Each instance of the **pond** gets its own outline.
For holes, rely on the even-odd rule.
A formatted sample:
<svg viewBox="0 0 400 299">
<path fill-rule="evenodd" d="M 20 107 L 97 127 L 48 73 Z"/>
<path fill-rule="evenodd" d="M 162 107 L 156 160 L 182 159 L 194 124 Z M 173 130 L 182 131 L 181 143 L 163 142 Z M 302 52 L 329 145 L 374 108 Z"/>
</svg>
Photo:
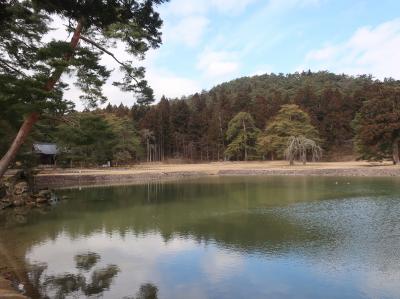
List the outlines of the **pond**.
<svg viewBox="0 0 400 299">
<path fill-rule="evenodd" d="M 60 193 L 71 198 L 45 211 L 28 214 L 19 224 L 2 223 L 0 230 L 2 262 L 25 279 L 25 288 L 32 297 L 67 298 L 93 297 L 112 298 L 194 298 L 400 298 L 400 180 L 395 178 L 248 177 L 207 177 L 180 181 L 138 185 L 64 190 Z"/>
</svg>

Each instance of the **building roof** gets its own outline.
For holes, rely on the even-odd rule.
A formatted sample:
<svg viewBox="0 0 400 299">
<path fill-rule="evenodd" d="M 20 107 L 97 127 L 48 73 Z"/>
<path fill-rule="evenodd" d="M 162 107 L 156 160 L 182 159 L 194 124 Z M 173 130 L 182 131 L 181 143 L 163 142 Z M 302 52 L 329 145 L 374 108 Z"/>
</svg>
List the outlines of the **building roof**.
<svg viewBox="0 0 400 299">
<path fill-rule="evenodd" d="M 33 148 L 35 153 L 49 155 L 55 155 L 58 153 L 58 149 L 56 144 L 52 143 L 40 143 L 38 142 L 33 144 Z"/>
</svg>

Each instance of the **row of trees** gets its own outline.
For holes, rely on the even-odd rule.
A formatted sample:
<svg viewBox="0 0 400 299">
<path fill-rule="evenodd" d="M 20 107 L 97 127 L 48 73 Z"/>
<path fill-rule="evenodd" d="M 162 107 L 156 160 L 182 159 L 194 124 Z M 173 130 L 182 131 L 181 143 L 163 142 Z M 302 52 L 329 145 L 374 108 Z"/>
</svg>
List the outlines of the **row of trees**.
<svg viewBox="0 0 400 299">
<path fill-rule="evenodd" d="M 63 146 L 72 159 L 80 159 L 99 163 L 107 158 L 117 161 L 136 160 L 143 151 L 142 158 L 152 162 L 173 157 L 194 160 L 249 159 L 261 155 L 265 158 L 281 157 L 284 142 L 275 136 L 288 137 L 287 130 L 273 124 L 285 122 L 278 113 L 284 105 L 298 105 L 303 112 L 307 113 L 311 124 L 317 131 L 309 128 L 310 137 L 305 133 L 289 136 L 292 144 L 304 148 L 297 154 L 303 156 L 305 148 L 317 149 L 308 140 L 321 144 L 327 158 L 335 159 L 346 154 L 353 154 L 353 144 L 361 158 L 376 159 L 392 158 L 395 163 L 399 163 L 399 81 L 388 79 L 382 82 L 365 75 L 356 77 L 332 74 L 328 72 L 283 74 L 270 74 L 242 78 L 218 85 L 211 90 L 180 99 L 163 99 L 156 105 L 151 105 L 155 98 L 144 77 L 144 69 L 131 61 L 142 59 L 149 48 L 157 48 L 161 43 L 161 20 L 155 8 L 166 0 L 127 1 L 77 0 L 66 1 L 26 0 L 0 0 L 0 84 L 0 176 L 1 178 L 18 153 L 28 152 L 30 141 L 36 140 L 45 141 L 55 140 Z M 107 100 L 101 90 L 112 72 L 102 62 L 102 55 L 108 55 L 124 74 L 122 80 L 113 83 L 124 91 L 131 92 L 136 103 L 131 107 L 113 107 L 92 111 Z M 78 114 L 73 111 L 73 103 L 62 96 L 68 85 L 63 74 L 69 74 L 75 78 L 75 85 L 81 89 L 81 98 L 92 113 Z M 51 40 L 43 39 L 54 29 L 49 26 L 54 16 L 66 22 L 58 27 L 67 29 L 70 40 L 65 42 L 66 36 Z M 116 43 L 124 46 L 131 59 L 123 62 L 111 52 Z M 105 134 L 107 142 L 96 143 L 103 135 L 83 133 L 97 127 Z M 127 140 L 116 127 L 127 127 L 131 137 Z M 60 119 L 70 124 L 64 126 L 59 124 Z M 292 129 L 296 133 L 296 124 L 291 121 Z M 122 118 L 122 124 L 117 124 L 118 118 Z"/>
<path fill-rule="evenodd" d="M 382 81 L 375 80 L 370 76 L 355 77 L 324 72 L 305 72 L 285 75 L 272 74 L 239 79 L 217 86 L 209 91 L 178 99 L 163 99 L 156 105 L 149 106 L 135 105 L 131 108 L 123 106 L 108 106 L 105 111 L 132 118 L 139 132 L 147 132 L 151 137 L 149 144 L 159 149 L 159 154 L 156 159 L 161 160 L 172 157 L 192 160 L 253 159 L 283 159 L 290 137 L 303 137 L 314 142 L 314 145 L 303 140 L 315 157 L 321 156 L 317 146 L 322 147 L 325 159 L 334 160 L 346 158 L 359 158 L 373 160 L 391 159 L 398 164 L 399 125 L 399 104 L 400 82 L 390 79 Z"/>
<path fill-rule="evenodd" d="M 264 131 L 258 130 L 252 117 L 248 112 L 239 112 L 229 123 L 227 133 L 227 141 L 230 141 L 225 151 L 225 157 L 228 159 L 242 160 L 257 159 L 265 159 L 269 156 L 272 161 L 275 157 L 279 159 L 286 158 L 292 166 L 295 159 L 301 160 L 305 164 L 309 155 L 314 160 L 321 158 L 322 150 L 318 144 L 320 141 L 317 130 L 312 125 L 309 116 L 296 105 L 293 104 L 289 105 L 283 105 L 278 113 L 266 127 Z"/>
<path fill-rule="evenodd" d="M 260 77 L 246 78 L 222 84 L 207 92 L 180 99 L 168 99 L 164 97 L 156 105 L 136 104 L 131 107 L 110 105 L 105 108 L 65 114 L 61 122 L 50 118 L 41 120 L 36 126 L 30 140 L 56 142 L 62 150 L 62 154 L 58 159 L 59 163 L 77 165 L 100 165 L 111 161 L 115 166 L 142 161 L 162 161 L 171 158 L 196 161 L 273 159 L 303 160 L 320 158 L 322 149 L 327 160 L 342 155 L 356 153 L 359 158 L 374 160 L 390 159 L 399 164 L 400 102 L 399 82 L 391 80 L 377 82 L 368 77 L 354 78 L 321 72 L 298 74 L 298 80 L 303 81 L 296 91 L 286 89 L 264 92 L 268 95 L 255 95 L 250 87 L 233 92 L 241 80 L 259 82 Z M 0 143 L 0 148 L 5 149 L 13 134 L 12 123 L 3 120 L 0 125 L 5 130 L 0 130 L 4 137 Z M 277 84 L 289 79 L 293 74 L 276 78 Z M 332 77 L 343 81 L 334 88 Z M 264 75 L 267 80 L 278 76 Z M 348 91 L 343 86 L 352 90 Z"/>
</svg>

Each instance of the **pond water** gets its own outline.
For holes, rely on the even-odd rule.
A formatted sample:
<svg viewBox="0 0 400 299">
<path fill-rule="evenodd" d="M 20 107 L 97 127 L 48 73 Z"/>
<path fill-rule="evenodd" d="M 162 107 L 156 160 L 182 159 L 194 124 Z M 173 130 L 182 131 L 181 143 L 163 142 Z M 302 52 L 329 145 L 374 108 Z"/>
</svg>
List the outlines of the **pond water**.
<svg viewBox="0 0 400 299">
<path fill-rule="evenodd" d="M 18 224 L 2 224 L 0 254 L 7 266 L 24 278 L 27 291 L 32 297 L 69 298 L 92 297 L 117 298 L 300 298 L 400 298 L 400 179 L 354 178 L 255 177 L 210 177 L 190 180 L 140 185 L 63 190 L 62 194 L 70 198 L 47 211 L 29 214 Z"/>
</svg>

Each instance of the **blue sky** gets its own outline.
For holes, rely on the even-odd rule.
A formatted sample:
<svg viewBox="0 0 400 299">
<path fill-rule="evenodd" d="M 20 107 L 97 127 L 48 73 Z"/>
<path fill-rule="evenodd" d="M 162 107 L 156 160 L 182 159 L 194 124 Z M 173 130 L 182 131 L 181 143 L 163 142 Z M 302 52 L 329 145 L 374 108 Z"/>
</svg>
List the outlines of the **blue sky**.
<svg viewBox="0 0 400 299">
<path fill-rule="evenodd" d="M 147 68 L 147 77 L 157 96 L 178 97 L 213 87 L 218 84 L 238 77 L 266 73 L 286 73 L 310 69 L 314 71 L 323 70 L 352 74 L 369 73 L 378 78 L 391 77 L 400 79 L 400 0 L 394 0 L 248 0 L 171 0 L 168 4 L 159 5 L 158 9 L 164 22 L 163 30 L 163 44 L 159 49 L 149 52 L 144 64 Z M 133 103 L 132 97 L 118 92 L 111 86 L 107 84 L 105 91 L 112 103 L 118 104 L 122 102 L 129 105 Z"/>
</svg>

